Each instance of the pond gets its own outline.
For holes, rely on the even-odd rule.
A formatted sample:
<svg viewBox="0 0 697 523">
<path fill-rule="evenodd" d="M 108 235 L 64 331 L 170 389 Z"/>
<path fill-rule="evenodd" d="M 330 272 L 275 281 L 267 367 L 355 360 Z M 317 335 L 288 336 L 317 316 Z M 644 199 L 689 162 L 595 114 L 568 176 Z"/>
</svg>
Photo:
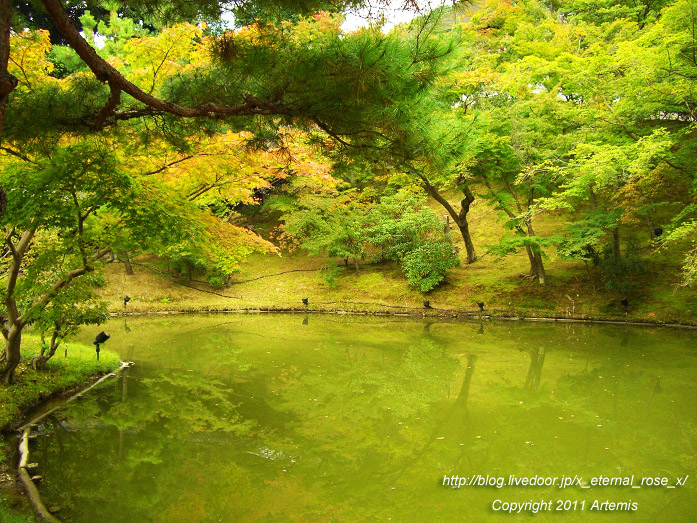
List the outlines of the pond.
<svg viewBox="0 0 697 523">
<path fill-rule="evenodd" d="M 136 365 L 121 376 L 99 386 L 45 420 L 32 457 L 45 481 L 39 486 L 47 506 L 57 505 L 65 522 L 354 521 L 448 521 L 520 518 L 503 513 L 512 503 L 551 501 L 552 507 L 528 504 L 521 514 L 529 515 L 537 506 L 536 520 L 556 520 L 566 507 L 565 520 L 593 520 L 605 514 L 614 521 L 694 521 L 697 516 L 697 333 L 679 329 L 497 321 L 471 322 L 425 319 L 249 314 L 113 319 L 103 329 L 112 336 L 105 346 Z M 514 485 L 451 487 L 459 475 L 477 483 L 505 481 Z M 602 475 L 618 481 L 633 477 L 633 485 L 590 485 Z M 551 486 L 524 485 L 519 482 L 533 478 L 556 478 Z M 80 339 L 89 343 L 100 328 L 90 328 Z M 574 478 L 570 487 L 559 488 L 563 476 Z M 608 501 L 626 503 L 608 514 Z M 656 485 L 641 484 L 644 478 L 659 478 Z"/>
</svg>

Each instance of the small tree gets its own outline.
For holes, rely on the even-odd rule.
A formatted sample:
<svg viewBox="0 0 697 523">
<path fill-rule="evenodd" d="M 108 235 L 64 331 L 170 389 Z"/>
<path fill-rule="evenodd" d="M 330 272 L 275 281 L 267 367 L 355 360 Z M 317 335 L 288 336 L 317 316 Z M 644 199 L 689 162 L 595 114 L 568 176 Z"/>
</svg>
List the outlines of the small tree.
<svg viewBox="0 0 697 523">
<path fill-rule="evenodd" d="M 55 354 L 62 341 L 67 337 L 76 334 L 83 325 L 98 325 L 106 321 L 108 317 L 106 303 L 95 298 L 92 288 L 102 283 L 102 279 L 96 274 L 88 274 L 60 293 L 40 314 L 33 327 L 41 333 L 42 343 L 40 354 L 32 360 L 31 365 L 38 370 L 45 369 L 47 363 Z M 50 336 L 50 343 L 45 342 L 46 336 Z"/>
<path fill-rule="evenodd" d="M 379 247 L 384 258 L 400 263 L 403 271 L 410 284 L 417 287 L 423 292 L 428 292 L 441 283 L 445 277 L 447 270 L 460 265 L 460 260 L 451 242 L 450 234 L 444 231 L 443 223 L 433 210 L 425 206 L 425 197 L 405 192 L 391 197 L 383 197 L 370 214 L 371 221 L 366 233 L 367 241 L 371 244 Z"/>
<path fill-rule="evenodd" d="M 26 326 L 38 320 L 47 308 L 71 289 L 75 282 L 96 270 L 100 259 L 110 251 L 113 238 L 127 233 L 137 247 L 152 249 L 159 245 L 201 235 L 194 208 L 186 201 L 156 183 L 142 180 L 136 175 L 123 169 L 115 155 L 105 149 L 114 144 L 85 139 L 78 143 L 56 144 L 52 150 L 47 143 L 44 150 L 31 157 L 7 159 L 0 177 L 0 186 L 5 187 L 8 194 L 7 208 L 0 220 L 9 261 L 4 264 L 1 315 L 5 319 L 3 333 L 6 343 L 0 358 L 0 383 L 12 383 L 15 370 L 20 361 L 21 335 Z"/>
</svg>

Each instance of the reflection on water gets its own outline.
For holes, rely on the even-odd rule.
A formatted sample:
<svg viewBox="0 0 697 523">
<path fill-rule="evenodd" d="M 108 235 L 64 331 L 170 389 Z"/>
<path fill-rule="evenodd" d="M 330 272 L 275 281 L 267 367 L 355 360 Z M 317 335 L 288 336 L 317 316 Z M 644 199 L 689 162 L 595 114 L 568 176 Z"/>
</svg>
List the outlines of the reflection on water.
<svg viewBox="0 0 697 523">
<path fill-rule="evenodd" d="M 636 513 L 612 513 L 613 520 L 695 520 L 697 509 L 693 477 L 681 488 L 630 488 L 468 487 L 457 489 L 441 486 L 445 475 L 534 476 L 693 476 L 697 451 L 697 359 L 692 332 L 663 329 L 628 329 L 624 327 L 511 323 L 466 323 L 318 316 L 219 316 L 115 319 L 104 329 L 112 335 L 108 346 L 136 366 L 45 420 L 32 459 L 38 461 L 45 480 L 40 488 L 48 505 L 59 505 L 64 521 L 351 521 L 355 520 L 454 521 L 504 518 L 491 510 L 492 501 L 565 500 L 638 501 Z M 590 513 L 571 512 L 566 519 L 588 519 Z M 536 519 L 557 519 L 556 512 L 535 515 Z"/>
</svg>

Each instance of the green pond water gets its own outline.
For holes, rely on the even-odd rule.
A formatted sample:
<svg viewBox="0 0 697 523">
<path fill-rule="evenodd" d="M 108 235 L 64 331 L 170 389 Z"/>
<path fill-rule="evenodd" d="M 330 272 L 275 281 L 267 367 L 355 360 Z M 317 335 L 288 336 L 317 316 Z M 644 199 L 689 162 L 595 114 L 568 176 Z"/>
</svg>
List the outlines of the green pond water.
<svg viewBox="0 0 697 523">
<path fill-rule="evenodd" d="M 45 419 L 32 454 L 45 480 L 39 487 L 47 506 L 58 505 L 64 522 L 178 522 L 238 521 L 482 521 L 482 520 L 695 521 L 697 519 L 697 332 L 672 329 L 525 322 L 463 322 L 350 316 L 236 315 L 112 319 L 103 329 L 112 336 L 105 346 L 136 365 Z M 443 486 L 445 476 L 557 477 L 555 486 Z M 552 501 L 551 510 L 510 516 L 496 508 L 505 502 Z M 602 475 L 641 483 L 643 477 L 668 477 L 668 485 L 580 486 Z M 635 510 L 591 510 L 594 500 L 637 504 Z M 558 488 L 562 476 L 581 477 L 581 485 Z M 102 327 L 85 331 L 80 341 L 90 342 Z"/>
</svg>

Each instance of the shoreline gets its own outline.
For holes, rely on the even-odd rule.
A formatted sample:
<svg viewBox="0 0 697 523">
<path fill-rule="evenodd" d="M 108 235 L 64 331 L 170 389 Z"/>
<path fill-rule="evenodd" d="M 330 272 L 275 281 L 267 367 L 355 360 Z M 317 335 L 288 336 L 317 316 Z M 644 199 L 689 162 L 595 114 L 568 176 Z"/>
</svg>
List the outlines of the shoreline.
<svg viewBox="0 0 697 523">
<path fill-rule="evenodd" d="M 26 495 L 37 517 L 55 523 L 61 523 L 45 505 L 42 500 L 39 492 L 29 471 L 30 467 L 38 464 L 29 464 L 29 458 L 30 454 L 29 443 L 32 431 L 39 422 L 52 413 L 69 403 L 81 397 L 93 388 L 110 378 L 114 378 L 133 365 L 129 362 L 121 362 L 117 369 L 103 375 L 71 396 L 50 408 L 39 409 L 36 414 L 18 428 L 22 435 L 18 443 L 19 461 L 17 468 L 19 480 L 24 487 Z"/>
<path fill-rule="evenodd" d="M 119 369 L 118 364 L 99 369 L 91 373 L 83 375 L 81 379 L 61 385 L 55 384 L 56 388 L 47 394 L 45 392 L 32 401 L 18 408 L 16 415 L 11 417 L 0 429 L 0 474 L 1 488 L 8 503 L 6 507 L 11 515 L 15 513 L 23 515 L 31 514 L 30 496 L 26 496 L 26 490 L 22 487 L 21 474 L 17 467 L 20 456 L 17 448 L 23 428 L 32 420 L 62 405 L 73 396 L 80 394 Z"/>
<path fill-rule="evenodd" d="M 420 318 L 443 318 L 471 320 L 528 321 L 536 322 L 622 325 L 642 327 L 665 327 L 697 330 L 697 323 L 662 322 L 635 318 L 625 320 L 611 316 L 579 315 L 564 315 L 560 313 L 553 313 L 548 316 L 539 314 L 533 315 L 527 314 L 520 311 L 492 309 L 481 313 L 477 311 L 433 308 L 429 309 L 405 306 L 390 306 L 400 311 L 380 310 L 383 305 L 375 304 L 379 310 L 356 310 L 335 308 L 325 309 L 319 308 L 281 307 L 195 308 L 136 310 L 123 312 L 109 311 L 110 318 L 147 316 L 223 314 L 326 314 L 368 316 L 386 316 Z"/>
</svg>

